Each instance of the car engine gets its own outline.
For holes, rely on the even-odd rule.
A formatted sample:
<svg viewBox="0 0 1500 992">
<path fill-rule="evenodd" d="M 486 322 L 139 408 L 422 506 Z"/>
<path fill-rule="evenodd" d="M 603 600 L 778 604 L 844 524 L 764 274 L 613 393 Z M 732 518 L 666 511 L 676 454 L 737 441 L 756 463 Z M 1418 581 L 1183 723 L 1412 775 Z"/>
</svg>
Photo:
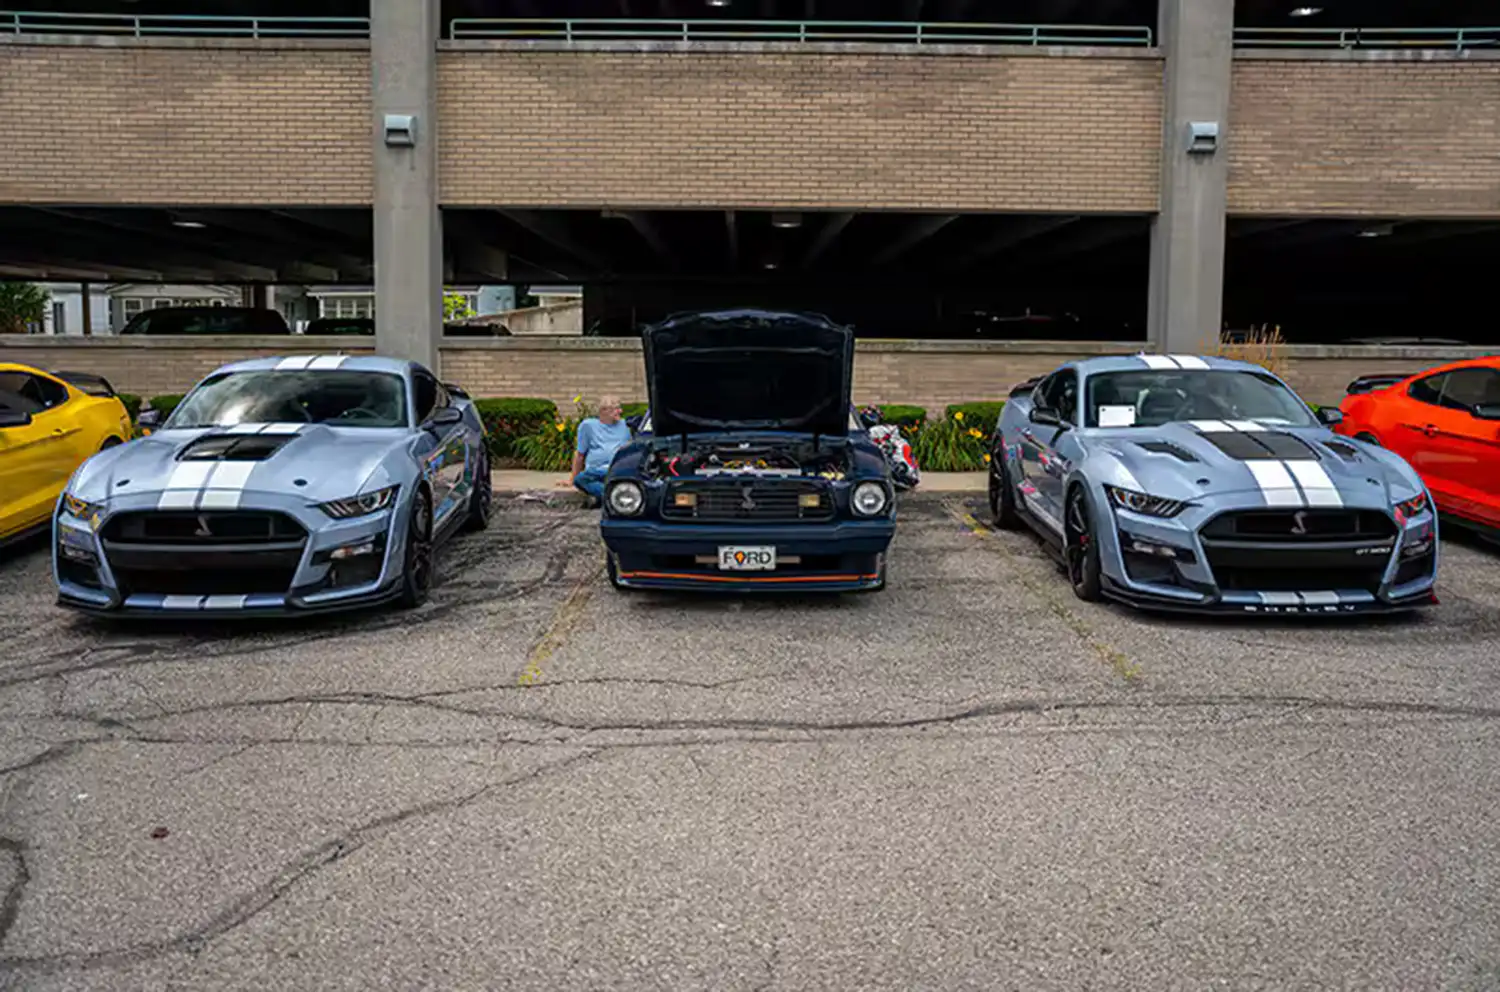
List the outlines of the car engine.
<svg viewBox="0 0 1500 992">
<path fill-rule="evenodd" d="M 832 481 L 844 479 L 849 467 L 847 444 L 826 442 L 800 442 L 793 444 L 770 444 L 762 442 L 718 442 L 656 449 L 646 458 L 645 473 L 648 478 L 709 478 L 719 476 L 740 476 L 782 478 L 816 477 Z"/>
</svg>

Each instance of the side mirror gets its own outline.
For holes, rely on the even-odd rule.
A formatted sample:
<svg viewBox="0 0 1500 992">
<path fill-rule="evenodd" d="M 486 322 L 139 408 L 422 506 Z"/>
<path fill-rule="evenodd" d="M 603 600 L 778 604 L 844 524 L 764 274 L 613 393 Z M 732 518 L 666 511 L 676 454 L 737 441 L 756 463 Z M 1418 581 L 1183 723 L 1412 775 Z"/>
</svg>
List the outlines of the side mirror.
<svg viewBox="0 0 1500 992">
<path fill-rule="evenodd" d="M 1034 406 L 1030 412 L 1029 418 L 1032 423 L 1048 426 L 1061 426 L 1061 419 L 1057 412 L 1048 408 Z"/>
<path fill-rule="evenodd" d="M 869 429 L 879 425 L 881 420 L 877 413 L 861 412 L 858 417 L 858 421 L 864 428 Z"/>
<path fill-rule="evenodd" d="M 459 423 L 462 419 L 462 413 L 455 407 L 444 407 L 434 412 L 427 422 L 427 427 L 438 427 L 449 426 Z"/>
<path fill-rule="evenodd" d="M 146 409 L 139 412 L 137 418 L 137 423 L 139 427 L 155 430 L 159 427 L 163 419 L 161 411 L 154 409 Z"/>
<path fill-rule="evenodd" d="M 1320 407 L 1316 414 L 1317 418 L 1322 424 L 1331 426 L 1340 423 L 1344 417 L 1342 410 L 1336 407 Z"/>
<path fill-rule="evenodd" d="M 1478 404 L 1471 408 L 1471 412 L 1476 419 L 1487 420 L 1500 420 L 1500 403 L 1483 403 Z"/>
<path fill-rule="evenodd" d="M 644 419 L 644 415 L 636 415 L 631 417 L 626 418 L 626 423 L 632 435 L 637 433 Z"/>
<path fill-rule="evenodd" d="M 29 412 L 18 410 L 0 409 L 0 428 L 15 428 L 29 426 L 32 422 L 32 417 Z"/>
</svg>

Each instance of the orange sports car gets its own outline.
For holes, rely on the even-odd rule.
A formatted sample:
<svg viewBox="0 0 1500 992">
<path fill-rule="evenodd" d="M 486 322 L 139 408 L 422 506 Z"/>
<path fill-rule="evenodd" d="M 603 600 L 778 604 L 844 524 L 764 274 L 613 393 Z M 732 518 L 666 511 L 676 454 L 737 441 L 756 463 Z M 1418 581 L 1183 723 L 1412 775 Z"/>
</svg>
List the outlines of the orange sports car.
<svg viewBox="0 0 1500 992">
<path fill-rule="evenodd" d="M 1402 456 L 1422 477 L 1441 512 L 1492 537 L 1500 536 L 1500 355 L 1454 362 L 1411 375 L 1367 376 L 1352 382 L 1340 406 L 1344 416 L 1335 431 L 1384 447 Z"/>
</svg>

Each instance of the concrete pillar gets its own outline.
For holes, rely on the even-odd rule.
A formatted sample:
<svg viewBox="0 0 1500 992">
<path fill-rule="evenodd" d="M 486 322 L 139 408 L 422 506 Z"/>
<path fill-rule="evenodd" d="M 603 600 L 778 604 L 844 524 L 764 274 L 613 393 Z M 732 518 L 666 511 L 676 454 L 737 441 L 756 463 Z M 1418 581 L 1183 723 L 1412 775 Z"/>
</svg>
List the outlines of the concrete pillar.
<svg viewBox="0 0 1500 992">
<path fill-rule="evenodd" d="M 87 337 L 92 335 L 92 285 L 84 281 L 80 285 L 81 295 L 81 320 L 82 334 Z"/>
<path fill-rule="evenodd" d="M 1160 211 L 1152 225 L 1148 334 L 1153 345 L 1164 352 L 1199 353 L 1215 350 L 1221 330 L 1227 196 L 1227 139 L 1232 60 L 1233 0 L 1160 0 L 1160 42 L 1165 55 L 1164 120 Z M 1218 125 L 1217 147 L 1208 153 L 1189 152 L 1189 126 L 1196 121 Z"/>
<path fill-rule="evenodd" d="M 438 200 L 438 179 L 436 89 L 436 44 L 440 31 L 439 0 L 371 0 L 372 141 L 374 184 L 374 244 L 376 349 L 379 354 L 419 361 L 436 371 L 442 326 L 442 239 Z M 387 115 L 410 115 L 414 122 L 412 146 L 389 145 L 386 124 Z"/>
</svg>

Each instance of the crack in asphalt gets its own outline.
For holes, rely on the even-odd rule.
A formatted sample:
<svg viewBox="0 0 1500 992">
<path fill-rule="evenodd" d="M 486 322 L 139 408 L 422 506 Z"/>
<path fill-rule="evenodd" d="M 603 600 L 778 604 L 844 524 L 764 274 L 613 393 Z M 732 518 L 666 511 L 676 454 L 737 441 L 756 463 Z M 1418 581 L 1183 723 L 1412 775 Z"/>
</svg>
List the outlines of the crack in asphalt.
<svg viewBox="0 0 1500 992">
<path fill-rule="evenodd" d="M 0 768 L 0 777 L 27 771 L 69 757 L 81 749 L 86 744 L 95 743 L 102 739 L 93 738 L 88 740 L 74 741 L 51 745 L 31 758 L 17 764 Z"/>
<path fill-rule="evenodd" d="M 249 922 L 281 899 L 298 884 L 376 840 L 414 820 L 456 812 L 503 789 L 520 786 L 602 756 L 603 750 L 593 748 L 571 757 L 548 763 L 525 773 L 485 785 L 456 796 L 406 807 L 353 826 L 284 864 L 269 881 L 226 905 L 198 927 L 167 938 L 101 951 L 23 957 L 0 956 L 0 968 L 40 973 L 133 965 L 177 950 L 197 955 L 214 940 Z M 18 877 L 0 906 L 0 946 L 17 917 L 24 888 L 29 879 L 23 843 L 0 836 L 0 853 L 8 854 L 17 865 Z"/>
</svg>

